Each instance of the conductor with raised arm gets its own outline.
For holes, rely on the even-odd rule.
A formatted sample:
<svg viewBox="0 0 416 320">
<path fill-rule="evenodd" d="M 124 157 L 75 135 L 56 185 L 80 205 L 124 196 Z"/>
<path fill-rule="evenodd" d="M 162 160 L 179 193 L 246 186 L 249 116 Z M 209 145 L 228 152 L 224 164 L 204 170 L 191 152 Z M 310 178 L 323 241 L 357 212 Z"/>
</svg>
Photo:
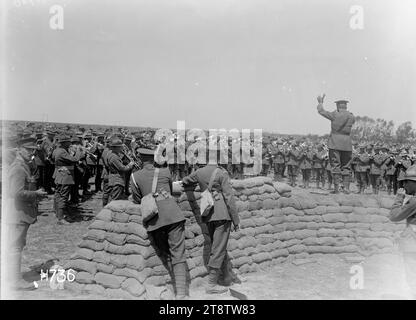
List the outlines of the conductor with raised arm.
<svg viewBox="0 0 416 320">
<path fill-rule="evenodd" d="M 328 143 L 329 153 L 329 157 L 334 185 L 334 189 L 333 193 L 339 193 L 339 185 L 342 176 L 343 186 L 349 186 L 351 169 L 350 165 L 352 156 L 352 151 L 351 130 L 355 120 L 354 116 L 351 112 L 347 111 L 347 103 L 350 101 L 342 100 L 335 101 L 337 110 L 331 112 L 324 109 L 323 104 L 325 94 L 322 95 L 317 97 L 318 103 L 317 109 L 319 114 L 331 121 L 331 130 Z"/>
</svg>

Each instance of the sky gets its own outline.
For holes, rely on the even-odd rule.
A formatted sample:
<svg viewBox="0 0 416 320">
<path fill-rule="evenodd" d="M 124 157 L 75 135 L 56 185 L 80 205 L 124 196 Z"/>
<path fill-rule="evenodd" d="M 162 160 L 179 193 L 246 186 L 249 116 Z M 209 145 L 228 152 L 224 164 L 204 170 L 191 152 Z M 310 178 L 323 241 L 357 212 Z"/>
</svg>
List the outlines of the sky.
<svg viewBox="0 0 416 320">
<path fill-rule="evenodd" d="M 333 111 L 337 99 L 349 99 L 349 111 L 356 115 L 393 120 L 397 125 L 405 121 L 416 121 L 416 0 L 313 0 L 269 0 L 116 0 L 15 0 L 3 2 L 2 29 L 4 33 L 1 58 L 4 89 L 1 99 L 3 119 L 152 127 L 175 128 L 177 120 L 184 120 L 187 128 L 259 129 L 288 134 L 324 134 L 330 131 L 329 121 L 319 115 L 316 109 L 318 94 L 326 93 L 325 108 Z M 61 5 L 64 10 L 64 30 L 52 30 L 49 25 L 52 14 L 48 11 L 53 4 Z M 350 23 L 355 13 L 350 11 L 355 4 L 363 8 L 363 29 L 352 29 Z"/>
</svg>

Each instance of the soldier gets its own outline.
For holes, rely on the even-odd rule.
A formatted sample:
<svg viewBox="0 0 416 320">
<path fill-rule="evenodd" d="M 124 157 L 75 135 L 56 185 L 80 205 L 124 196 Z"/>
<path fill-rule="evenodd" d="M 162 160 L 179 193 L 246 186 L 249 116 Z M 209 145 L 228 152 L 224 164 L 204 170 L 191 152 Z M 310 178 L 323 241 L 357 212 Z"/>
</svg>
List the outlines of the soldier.
<svg viewBox="0 0 416 320">
<path fill-rule="evenodd" d="M 313 157 L 314 161 L 313 166 L 313 170 L 315 171 L 316 181 L 316 187 L 317 189 L 321 189 L 320 184 L 321 181 L 322 189 L 325 185 L 325 177 L 324 173 L 325 169 L 325 160 L 326 153 L 322 144 L 318 144 L 317 150 L 314 154 Z"/>
<path fill-rule="evenodd" d="M 318 103 L 317 109 L 319 114 L 331 121 L 331 131 L 328 144 L 329 152 L 329 159 L 331 166 L 334 185 L 334 193 L 339 193 L 339 185 L 342 175 L 344 186 L 349 184 L 350 174 L 349 176 L 350 168 L 350 163 L 352 156 L 352 143 L 350 135 L 352 126 L 355 121 L 353 114 L 347 111 L 347 100 L 341 100 L 335 101 L 338 110 L 331 112 L 327 111 L 322 107 L 325 95 L 317 97 Z"/>
<path fill-rule="evenodd" d="M 403 188 L 403 178 L 405 175 L 406 170 L 411 166 L 411 161 L 405 149 L 403 148 L 399 156 L 399 161 L 397 161 L 395 165 L 398 171 L 398 188 Z"/>
<path fill-rule="evenodd" d="M 57 143 L 55 141 L 55 132 L 51 130 L 46 130 L 46 136 L 43 140 L 41 147 L 44 151 L 45 155 L 45 189 L 48 193 L 49 194 L 53 194 L 52 187 L 54 185 L 53 176 L 52 178 L 54 171 L 54 165 L 52 157 L 53 150 L 57 147 Z"/>
<path fill-rule="evenodd" d="M 292 187 L 296 186 L 296 181 L 298 174 L 299 164 L 301 155 L 296 143 L 297 142 L 292 142 L 285 157 L 287 160 L 288 158 L 287 166 L 290 184 Z"/>
<path fill-rule="evenodd" d="M 97 140 L 94 144 L 90 152 L 96 156 L 96 162 L 97 164 L 95 170 L 95 182 L 94 180 L 95 188 L 95 192 L 102 192 L 102 181 L 103 167 L 102 154 L 104 150 L 104 134 L 100 132 L 97 135 Z"/>
<path fill-rule="evenodd" d="M 373 194 L 378 194 L 380 189 L 381 181 L 382 170 L 382 166 L 387 159 L 385 155 L 381 153 L 381 147 L 377 145 L 374 149 L 376 153 L 375 154 L 370 156 L 370 179 L 373 191 Z"/>
<path fill-rule="evenodd" d="M 299 168 L 301 169 L 302 175 L 302 179 L 303 183 L 302 187 L 305 188 L 309 188 L 309 185 L 311 174 L 313 162 L 313 155 L 310 148 L 305 146 L 304 150 L 300 155 L 300 164 Z"/>
<path fill-rule="evenodd" d="M 402 221 L 406 219 L 406 229 L 402 233 L 399 242 L 399 247 L 403 255 L 407 281 L 413 295 L 412 299 L 416 299 L 416 196 L 416 165 L 409 167 L 403 176 L 398 179 L 403 183 L 404 189 L 399 189 L 394 203 L 391 209 L 390 216 L 390 220 L 394 222 Z"/>
<path fill-rule="evenodd" d="M 171 196 L 172 190 L 172 177 L 168 168 L 156 168 L 154 165 L 154 150 L 140 148 L 138 151 L 143 161 L 143 168 L 133 173 L 130 179 L 130 186 L 134 203 L 141 203 L 141 199 L 152 192 L 153 183 L 155 183 L 155 196 L 159 214 L 144 224 L 148 232 L 150 241 L 156 252 L 171 276 L 175 294 L 177 299 L 182 299 L 186 298 L 188 290 L 186 280 L 187 270 L 185 250 L 185 218 L 175 199 Z"/>
<path fill-rule="evenodd" d="M 79 194 L 79 190 L 82 182 L 82 178 L 85 172 L 86 168 L 85 158 L 82 158 L 78 160 L 78 161 L 74 166 L 74 183 L 71 188 L 70 204 L 77 205 L 79 202 L 80 195 Z M 68 153 L 73 154 L 79 152 L 80 152 L 81 142 L 81 138 L 77 137 L 78 136 L 73 136 L 71 139 L 71 146 Z"/>
<path fill-rule="evenodd" d="M 283 142 L 279 139 L 278 139 L 275 146 L 272 150 L 273 159 L 274 179 L 275 180 L 280 181 L 282 180 L 285 168 L 285 156 L 283 148 Z"/>
<path fill-rule="evenodd" d="M 214 205 L 208 215 L 201 217 L 201 221 L 207 227 L 211 245 L 210 248 L 210 255 L 207 262 L 209 272 L 208 277 L 208 284 L 206 288 L 206 292 L 211 294 L 222 293 L 229 291 L 224 287 L 219 285 L 220 270 L 225 273 L 224 278 L 231 281 L 235 279 L 234 275 L 230 272 L 230 260 L 227 253 L 227 246 L 231 228 L 231 221 L 233 224 L 234 230 L 238 231 L 240 222 L 236 208 L 235 199 L 230 183 L 227 171 L 215 164 L 209 163 L 207 165 L 195 171 L 189 176 L 183 178 L 183 187 L 199 185 L 201 192 L 206 190 L 211 180 L 213 181 L 211 190 L 214 198 Z"/>
<path fill-rule="evenodd" d="M 134 162 L 132 161 L 126 165 L 123 165 L 121 155 L 122 157 L 123 144 L 121 140 L 117 138 L 112 138 L 109 145 L 111 152 L 106 157 L 105 163 L 107 164 L 108 168 L 108 187 L 111 189 L 108 201 L 116 200 L 125 199 L 125 177 L 126 173 L 130 172 L 134 165 Z"/>
<path fill-rule="evenodd" d="M 36 167 L 36 169 L 34 173 L 34 175 L 37 181 L 37 188 L 42 188 L 46 191 L 46 173 L 45 166 L 46 156 L 45 151 L 42 147 L 43 139 L 43 135 L 41 132 L 37 132 L 39 133 L 36 133 L 36 143 L 37 147 L 34 152 L 34 163 Z"/>
<path fill-rule="evenodd" d="M 395 166 L 396 160 L 399 161 L 399 159 L 397 159 L 397 150 L 392 148 L 385 163 L 386 167 L 386 179 L 387 189 L 388 195 L 391 195 L 392 188 L 393 190 L 393 194 L 396 195 L 398 187 L 397 186 L 397 169 Z"/>
<path fill-rule="evenodd" d="M 359 153 L 355 156 L 356 164 L 355 171 L 356 169 L 356 174 L 357 184 L 359 189 L 357 193 L 362 194 L 363 194 L 365 189 L 366 185 L 367 172 L 370 166 L 370 157 L 365 150 L 365 145 L 360 145 L 359 148 Z"/>
<path fill-rule="evenodd" d="M 70 137 L 64 135 L 59 138 L 60 146 L 54 151 L 53 155 L 55 166 L 55 170 L 54 174 L 56 187 L 54 201 L 55 199 L 55 207 L 58 224 L 67 224 L 70 223 L 64 219 L 69 219 L 69 200 L 72 186 L 75 184 L 74 177 L 74 167 L 81 158 L 85 156 L 80 150 L 75 151 L 72 156 L 69 152 L 71 141 Z"/>
<path fill-rule="evenodd" d="M 102 201 L 103 207 L 107 205 L 110 197 L 111 190 L 108 184 L 108 174 L 109 170 L 108 165 L 108 156 L 111 152 L 108 145 L 109 141 L 106 137 L 106 142 L 104 148 L 101 158 L 102 163 L 103 167 L 102 175 L 103 187 L 103 194 Z"/>
<path fill-rule="evenodd" d="M 6 274 L 4 278 L 10 289 L 17 290 L 32 290 L 36 288 L 32 284 L 24 281 L 21 274 L 21 260 L 22 252 L 26 244 L 27 233 L 30 225 L 36 222 L 38 214 L 38 201 L 46 196 L 48 193 L 41 189 L 36 189 L 36 182 L 30 170 L 29 165 L 34 151 L 37 147 L 34 142 L 34 138 L 25 138 L 20 141 L 20 144 L 16 151 L 13 162 L 7 166 L 7 178 L 6 197 L 5 202 L 7 210 L 4 211 L 4 222 L 6 226 L 5 232 L 5 263 L 7 260 L 7 268 L 4 270 Z"/>
<path fill-rule="evenodd" d="M 95 168 L 97 164 L 97 159 L 95 155 L 91 152 L 93 147 L 92 140 L 92 136 L 90 132 L 87 132 L 84 136 L 83 142 L 82 144 L 84 151 L 86 154 L 85 165 L 86 163 L 84 174 L 82 178 L 81 186 L 83 191 L 83 196 L 84 198 L 92 194 L 89 190 L 90 188 L 89 182 L 90 178 L 94 175 Z"/>
<path fill-rule="evenodd" d="M 261 175 L 267 176 L 271 165 L 272 157 L 271 151 L 269 146 L 268 144 L 263 142 L 262 157 L 262 170 Z"/>
</svg>

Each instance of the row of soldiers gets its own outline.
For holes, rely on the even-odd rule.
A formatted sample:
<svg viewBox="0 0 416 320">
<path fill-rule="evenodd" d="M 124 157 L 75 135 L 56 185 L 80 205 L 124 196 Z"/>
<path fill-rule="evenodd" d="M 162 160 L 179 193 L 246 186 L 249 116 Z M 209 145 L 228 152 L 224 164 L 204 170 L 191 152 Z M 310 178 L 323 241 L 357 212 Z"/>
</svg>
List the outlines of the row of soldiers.
<svg viewBox="0 0 416 320">
<path fill-rule="evenodd" d="M 350 182 L 353 181 L 357 182 L 358 193 L 363 193 L 370 184 L 375 195 L 380 191 L 381 186 L 385 186 L 389 195 L 392 193 L 396 194 L 401 185 L 399 178 L 403 176 L 405 171 L 415 162 L 416 158 L 414 153 L 408 148 L 403 148 L 389 147 L 379 144 L 360 144 L 354 149 L 351 161 L 345 165 L 342 171 L 342 176 L 344 191 L 349 194 Z M 325 145 L 320 143 L 315 146 L 309 143 L 295 141 L 285 142 L 278 140 L 271 143 L 263 145 L 263 166 L 262 175 L 268 175 L 271 168 L 273 172 L 276 180 L 281 179 L 286 173 L 292 186 L 296 185 L 297 178 L 300 172 L 302 175 L 302 187 L 309 188 L 312 176 L 316 182 L 316 188 L 324 187 L 327 179 L 330 190 L 332 182 L 331 168 L 327 149 Z"/>
</svg>

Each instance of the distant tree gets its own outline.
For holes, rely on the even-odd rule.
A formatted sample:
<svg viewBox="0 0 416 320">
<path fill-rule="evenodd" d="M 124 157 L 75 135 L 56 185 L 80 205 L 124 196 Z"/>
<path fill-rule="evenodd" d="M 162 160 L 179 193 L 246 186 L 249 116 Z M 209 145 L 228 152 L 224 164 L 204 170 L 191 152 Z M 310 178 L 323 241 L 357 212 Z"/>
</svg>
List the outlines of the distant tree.
<svg viewBox="0 0 416 320">
<path fill-rule="evenodd" d="M 415 132 L 412 128 L 412 123 L 409 121 L 407 121 L 398 126 L 398 127 L 396 131 L 396 136 L 397 142 L 402 143 L 406 143 L 412 140 L 416 135 L 415 136 Z"/>
</svg>

